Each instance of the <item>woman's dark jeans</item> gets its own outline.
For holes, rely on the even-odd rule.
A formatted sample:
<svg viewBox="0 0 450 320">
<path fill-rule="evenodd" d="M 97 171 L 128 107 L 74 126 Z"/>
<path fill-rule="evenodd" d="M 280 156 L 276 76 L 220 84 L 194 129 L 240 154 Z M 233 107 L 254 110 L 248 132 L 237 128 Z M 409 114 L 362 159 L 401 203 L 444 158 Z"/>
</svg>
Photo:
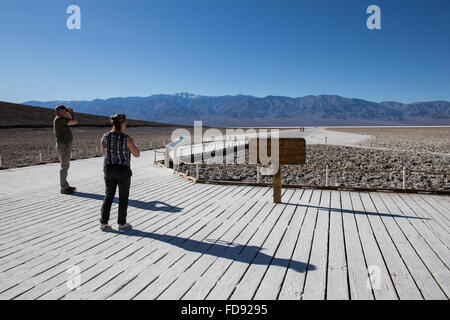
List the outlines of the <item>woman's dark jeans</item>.
<svg viewBox="0 0 450 320">
<path fill-rule="evenodd" d="M 101 217 L 100 222 L 103 224 L 107 224 L 109 220 L 111 207 L 114 199 L 117 187 L 119 187 L 119 201 L 118 220 L 118 224 L 122 225 L 126 223 L 129 193 L 132 173 L 130 167 L 119 165 L 108 165 L 104 167 L 105 178 L 106 194 L 101 211 Z"/>
</svg>

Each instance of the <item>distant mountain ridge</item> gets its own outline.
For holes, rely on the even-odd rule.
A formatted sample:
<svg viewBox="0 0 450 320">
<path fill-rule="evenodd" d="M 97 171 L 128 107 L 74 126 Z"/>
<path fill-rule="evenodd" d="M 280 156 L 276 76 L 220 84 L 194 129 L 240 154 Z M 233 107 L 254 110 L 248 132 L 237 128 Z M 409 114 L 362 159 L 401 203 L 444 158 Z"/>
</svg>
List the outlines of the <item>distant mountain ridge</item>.
<svg viewBox="0 0 450 320">
<path fill-rule="evenodd" d="M 278 96 L 269 96 L 262 98 L 246 95 L 207 96 L 195 95 L 187 93 L 171 94 L 159 94 L 146 97 L 135 97 L 100 99 L 89 101 L 51 101 L 47 102 L 29 101 L 24 104 L 50 108 L 61 103 L 71 107 L 78 112 L 100 115 L 110 115 L 116 113 L 124 113 L 131 118 L 152 121 L 190 125 L 196 120 L 202 120 L 204 125 L 217 126 L 289 126 L 340 125 L 450 125 L 450 102 L 444 101 L 419 102 L 408 104 L 390 101 L 378 103 L 359 99 L 330 95 L 309 96 L 294 98 Z"/>
<path fill-rule="evenodd" d="M 16 104 L 0 101 L 0 128 L 48 128 L 53 126 L 53 120 L 55 116 L 54 110 L 39 107 Z M 108 117 L 77 112 L 76 115 L 79 122 L 79 126 L 83 127 L 110 127 L 111 125 Z M 170 125 L 162 123 L 151 122 L 129 119 L 127 122 L 129 126 L 136 127 L 169 127 Z"/>
</svg>

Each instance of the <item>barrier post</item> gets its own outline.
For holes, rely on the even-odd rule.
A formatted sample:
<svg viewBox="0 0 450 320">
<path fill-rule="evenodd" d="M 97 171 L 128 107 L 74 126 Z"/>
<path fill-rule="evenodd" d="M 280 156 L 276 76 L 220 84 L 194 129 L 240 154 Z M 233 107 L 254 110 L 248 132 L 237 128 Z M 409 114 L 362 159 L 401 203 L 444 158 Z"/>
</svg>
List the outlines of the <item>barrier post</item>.
<svg viewBox="0 0 450 320">
<path fill-rule="evenodd" d="M 326 179 L 325 186 L 328 187 L 329 185 L 329 167 L 327 164 L 326 169 Z"/>
<path fill-rule="evenodd" d="M 281 175 L 282 167 L 280 164 L 279 167 L 277 171 L 273 176 L 273 202 L 276 203 L 281 203 L 281 186 L 282 182 Z"/>
<path fill-rule="evenodd" d="M 174 147 L 176 148 L 173 148 L 173 159 L 174 165 L 173 163 L 174 172 L 177 172 L 179 168 L 179 162 L 178 147 Z"/>
<path fill-rule="evenodd" d="M 406 187 L 406 167 L 403 167 L 403 174 L 402 189 L 404 189 L 405 191 Z"/>
<path fill-rule="evenodd" d="M 256 168 L 257 170 L 257 183 L 260 183 L 260 167 L 258 164 Z"/>
<path fill-rule="evenodd" d="M 196 165 L 196 180 L 200 179 L 199 178 L 199 167 L 200 167 L 198 163 Z"/>
<path fill-rule="evenodd" d="M 164 161 L 164 165 L 167 169 L 169 166 L 169 147 L 167 146 L 165 148 Z"/>
</svg>

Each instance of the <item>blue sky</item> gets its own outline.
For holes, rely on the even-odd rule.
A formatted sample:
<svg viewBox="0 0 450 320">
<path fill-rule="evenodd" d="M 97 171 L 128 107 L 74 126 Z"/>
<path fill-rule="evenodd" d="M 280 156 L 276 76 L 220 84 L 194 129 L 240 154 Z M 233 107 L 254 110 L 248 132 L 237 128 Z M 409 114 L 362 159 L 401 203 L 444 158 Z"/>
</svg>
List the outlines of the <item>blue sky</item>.
<svg viewBox="0 0 450 320">
<path fill-rule="evenodd" d="M 438 100 L 450 100 L 450 0 L 417 1 L 395 0 L 383 1 L 369 0 L 316 1 L 196 0 L 175 1 L 171 0 L 78 0 L 0 0 L 0 100 L 15 102 L 31 100 L 81 100 L 125 96 L 147 96 L 158 93 L 188 92 L 205 95 L 248 94 L 260 97 L 274 95 L 295 97 L 322 94 L 334 94 L 376 101 L 393 100 L 403 102 Z M 67 30 L 66 25 L 66 9 L 71 3 L 81 7 L 81 30 Z M 371 3 L 381 7 L 381 30 L 368 30 L 366 9 Z"/>
</svg>

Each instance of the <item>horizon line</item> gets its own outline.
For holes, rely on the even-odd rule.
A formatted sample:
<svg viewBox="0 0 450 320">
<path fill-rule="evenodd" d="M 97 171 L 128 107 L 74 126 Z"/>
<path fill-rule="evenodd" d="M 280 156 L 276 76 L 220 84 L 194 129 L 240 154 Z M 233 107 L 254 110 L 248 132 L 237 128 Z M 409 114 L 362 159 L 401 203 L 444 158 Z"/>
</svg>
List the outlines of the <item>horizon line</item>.
<svg viewBox="0 0 450 320">
<path fill-rule="evenodd" d="M 155 96 L 175 96 L 183 94 L 196 97 L 214 98 L 225 97 L 234 97 L 243 96 L 255 98 L 260 99 L 265 99 L 271 97 L 285 98 L 292 99 L 297 99 L 310 97 L 333 96 L 348 99 L 356 99 L 379 104 L 382 103 L 391 102 L 400 103 L 406 105 L 417 103 L 438 102 L 450 102 L 450 101 L 437 99 L 435 100 L 428 100 L 408 102 L 402 102 L 394 100 L 372 101 L 361 98 L 355 97 L 348 97 L 336 94 L 311 94 L 303 96 L 299 96 L 295 97 L 280 95 L 274 95 L 258 96 L 250 94 L 241 94 L 243 93 L 235 94 L 213 95 L 207 95 L 197 94 L 186 92 L 178 92 L 174 93 L 157 93 L 147 96 L 120 96 L 103 98 L 85 99 L 63 99 L 41 100 L 28 100 L 21 102 L 11 102 L 9 103 L 26 104 L 32 102 L 50 103 L 51 102 L 92 102 L 98 100 L 104 101 L 114 99 L 121 99 L 138 98 L 142 99 L 149 98 Z"/>
</svg>

